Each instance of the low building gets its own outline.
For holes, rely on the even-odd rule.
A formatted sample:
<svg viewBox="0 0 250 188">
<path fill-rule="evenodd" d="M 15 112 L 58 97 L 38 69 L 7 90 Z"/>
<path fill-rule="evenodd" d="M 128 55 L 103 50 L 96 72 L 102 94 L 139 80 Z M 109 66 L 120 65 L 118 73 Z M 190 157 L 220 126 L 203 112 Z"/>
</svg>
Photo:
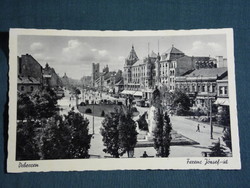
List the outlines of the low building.
<svg viewBox="0 0 250 188">
<path fill-rule="evenodd" d="M 17 86 L 17 90 L 21 93 L 25 93 L 29 94 L 33 92 L 40 91 L 42 86 L 42 83 L 36 79 L 32 77 L 26 77 L 18 76 Z"/>
<path fill-rule="evenodd" d="M 216 104 L 220 106 L 229 107 L 229 97 L 228 93 L 229 95 L 228 86 L 228 76 L 227 76 L 220 80 L 217 80 L 217 99 L 214 104 Z"/>
<path fill-rule="evenodd" d="M 18 75 L 21 77 L 33 78 L 41 83 L 43 82 L 43 68 L 31 55 L 27 54 L 25 55 L 20 56 L 22 57 L 17 57 L 18 59 Z"/>
<path fill-rule="evenodd" d="M 124 82 L 122 78 L 120 81 L 115 84 L 115 93 L 119 93 L 123 91 L 124 89 Z"/>
<path fill-rule="evenodd" d="M 37 91 L 41 89 L 43 85 L 43 68 L 31 55 L 27 54 L 25 55 L 20 56 L 22 57 L 17 57 L 18 65 L 18 73 L 17 90 L 22 93 L 31 93 Z"/>
<path fill-rule="evenodd" d="M 217 86 L 218 80 L 221 80 L 227 76 L 227 70 L 226 66 L 221 68 L 203 68 L 197 69 L 186 75 L 182 76 L 176 77 L 176 88 L 177 88 L 185 92 L 189 97 L 192 100 L 193 106 L 201 109 L 206 110 L 208 105 L 207 101 L 211 100 L 213 104 L 216 100 L 217 96 Z"/>
<path fill-rule="evenodd" d="M 62 87 L 62 81 L 55 71 L 54 68 L 50 67 L 48 63 L 46 63 L 45 68 L 43 70 L 43 82 L 45 87 L 56 88 Z"/>
</svg>

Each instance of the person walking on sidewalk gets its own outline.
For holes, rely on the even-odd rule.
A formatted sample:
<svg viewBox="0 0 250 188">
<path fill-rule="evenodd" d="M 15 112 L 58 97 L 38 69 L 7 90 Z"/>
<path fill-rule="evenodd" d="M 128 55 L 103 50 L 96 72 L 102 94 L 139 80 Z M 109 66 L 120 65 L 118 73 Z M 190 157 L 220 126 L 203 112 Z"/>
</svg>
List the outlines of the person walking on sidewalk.
<svg viewBox="0 0 250 188">
<path fill-rule="evenodd" d="M 196 132 L 200 132 L 200 125 L 198 123 Z"/>
</svg>

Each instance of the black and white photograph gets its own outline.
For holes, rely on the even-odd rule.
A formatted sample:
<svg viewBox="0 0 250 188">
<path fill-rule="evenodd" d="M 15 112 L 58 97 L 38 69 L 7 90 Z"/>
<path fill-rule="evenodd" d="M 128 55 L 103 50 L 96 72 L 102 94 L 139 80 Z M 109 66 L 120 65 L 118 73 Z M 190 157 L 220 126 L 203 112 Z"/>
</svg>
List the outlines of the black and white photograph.
<svg viewBox="0 0 250 188">
<path fill-rule="evenodd" d="M 186 169 L 241 169 L 237 116 L 234 62 L 233 29 L 228 29 L 157 31 L 80 31 L 58 30 L 13 29 L 10 31 L 9 112 L 8 172 L 105 170 Z"/>
</svg>

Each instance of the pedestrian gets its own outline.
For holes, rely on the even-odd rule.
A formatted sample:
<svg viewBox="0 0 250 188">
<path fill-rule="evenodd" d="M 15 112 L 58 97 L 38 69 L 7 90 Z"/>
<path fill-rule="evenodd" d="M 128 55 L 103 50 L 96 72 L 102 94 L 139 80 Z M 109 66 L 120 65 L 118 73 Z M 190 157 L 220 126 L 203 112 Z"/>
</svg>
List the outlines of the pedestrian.
<svg viewBox="0 0 250 188">
<path fill-rule="evenodd" d="M 200 125 L 198 123 L 196 132 L 200 132 Z"/>
<path fill-rule="evenodd" d="M 144 158 L 148 157 L 147 153 L 146 152 L 145 150 L 142 156 Z"/>
<path fill-rule="evenodd" d="M 226 127 L 224 125 L 222 133 L 224 133 L 226 131 Z"/>
</svg>

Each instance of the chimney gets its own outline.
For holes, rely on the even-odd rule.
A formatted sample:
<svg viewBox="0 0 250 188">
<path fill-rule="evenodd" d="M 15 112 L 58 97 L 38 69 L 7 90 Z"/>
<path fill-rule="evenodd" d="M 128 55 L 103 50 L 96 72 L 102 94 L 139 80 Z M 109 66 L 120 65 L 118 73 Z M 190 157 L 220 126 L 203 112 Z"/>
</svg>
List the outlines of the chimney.
<svg viewBox="0 0 250 188">
<path fill-rule="evenodd" d="M 217 66 L 217 68 L 224 67 L 225 67 L 223 61 L 223 56 L 216 56 Z"/>
</svg>

